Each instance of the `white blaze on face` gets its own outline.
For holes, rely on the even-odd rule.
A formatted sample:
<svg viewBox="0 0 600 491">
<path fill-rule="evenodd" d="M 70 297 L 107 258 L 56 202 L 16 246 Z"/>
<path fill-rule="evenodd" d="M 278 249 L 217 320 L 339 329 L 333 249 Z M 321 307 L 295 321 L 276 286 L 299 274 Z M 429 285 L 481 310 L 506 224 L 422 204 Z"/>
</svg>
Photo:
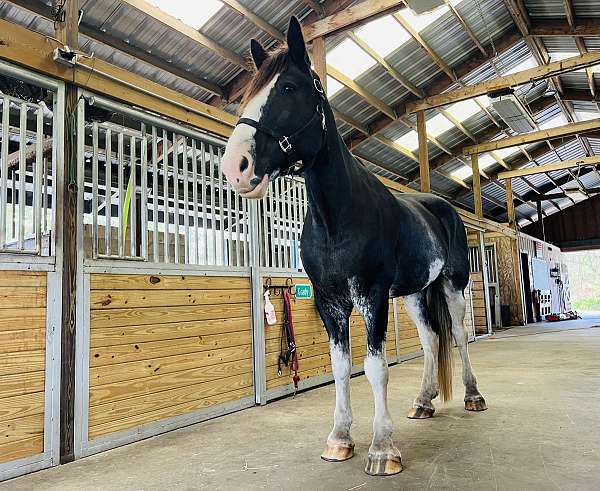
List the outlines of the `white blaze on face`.
<svg viewBox="0 0 600 491">
<path fill-rule="evenodd" d="M 256 129 L 246 124 L 242 124 L 235 127 L 228 141 L 222 160 L 222 169 L 228 181 L 236 191 L 240 192 L 241 196 L 259 198 L 266 194 L 268 183 L 268 176 L 266 175 L 262 182 L 255 189 L 249 182 L 255 177 L 254 160 L 253 156 L 254 152 Z M 256 121 L 260 121 L 265 104 L 279 77 L 278 74 L 248 102 L 241 117 Z M 242 170 L 240 166 L 245 156 L 248 162 L 247 168 Z"/>
</svg>

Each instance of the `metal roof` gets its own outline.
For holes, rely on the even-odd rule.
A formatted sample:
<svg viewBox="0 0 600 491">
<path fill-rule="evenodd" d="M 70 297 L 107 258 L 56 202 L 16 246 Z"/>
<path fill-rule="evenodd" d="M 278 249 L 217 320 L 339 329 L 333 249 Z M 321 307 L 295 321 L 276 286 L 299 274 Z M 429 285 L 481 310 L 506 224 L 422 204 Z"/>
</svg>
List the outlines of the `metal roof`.
<svg viewBox="0 0 600 491">
<path fill-rule="evenodd" d="M 99 34 L 123 40 L 133 48 L 155 57 L 190 76 L 183 78 L 98 41 L 80 36 L 80 47 L 85 52 L 204 102 L 214 102 L 214 94 L 194 82 L 209 82 L 225 89 L 243 72 L 244 68 L 120 0 L 84 0 L 81 7 L 83 14 L 82 23 Z M 497 77 L 497 71 L 503 74 L 533 55 L 524 39 L 498 53 L 493 52 L 504 38 L 518 30 L 503 0 L 463 0 L 454 7 L 482 46 L 494 55 L 492 59 L 472 68 L 459 82 L 470 85 Z M 444 62 L 460 74 L 464 65 L 482 54 L 459 20 L 449 11 L 420 32 L 421 37 Z M 278 42 L 247 18 L 224 5 L 199 31 L 241 57 L 247 57 L 249 39 L 256 38 L 269 48 Z M 423 47 L 411 38 L 386 56 L 386 61 L 399 73 L 420 89 L 429 92 L 432 82 L 446 84 L 449 90 L 458 88 Z M 394 180 L 414 174 L 418 169 L 418 163 L 371 135 L 353 150 L 376 165 L 367 164 L 374 172 Z M 377 64 L 354 79 L 362 88 L 402 115 L 404 103 L 416 97 L 381 66 Z M 303 19 L 312 12 L 308 3 L 302 0 L 238 0 L 241 4 L 281 32 L 285 32 L 290 15 Z M 342 88 L 330 101 L 335 109 L 369 128 L 383 116 L 377 108 L 347 88 Z M 473 196 L 448 175 L 465 165 L 454 157 L 432 172 L 431 180 L 435 192 L 451 197 L 464 207 L 472 206 Z M 0 0 L 0 17 L 47 35 L 54 35 L 51 21 L 4 0 Z M 567 20 L 563 0 L 524 0 L 523 4 L 532 23 L 550 19 Z M 536 158 L 537 164 L 584 157 L 587 149 L 577 139 L 564 144 L 556 143 L 556 152 L 549 151 Z M 485 212 L 502 221 L 506 211 L 495 203 L 505 203 L 505 193 L 501 184 L 483 184 Z M 482 110 L 461 123 L 476 138 L 494 128 L 498 115 L 490 108 L 491 118 Z M 526 199 L 535 195 L 530 185 L 545 190 L 553 185 L 549 177 L 542 174 L 523 179 L 514 179 L 514 192 Z M 579 52 L 573 37 L 540 37 L 543 48 L 552 55 Z M 456 155 L 463 146 L 474 142 L 462 131 L 455 126 L 436 138 Z M 545 81 L 517 88 L 517 94 L 529 104 L 554 92 Z M 559 76 L 562 90 L 590 91 L 586 73 L 573 72 Z M 600 17 L 600 0 L 573 0 L 575 15 L 581 17 Z M 377 134 L 393 141 L 412 130 L 395 120 Z M 592 101 L 566 102 L 568 110 L 575 114 L 579 112 L 598 112 L 598 106 Z M 552 104 L 537 114 L 536 119 L 540 124 L 551 120 L 562 112 L 559 104 Z M 339 133 L 346 139 L 359 134 L 351 125 L 338 118 Z M 600 50 L 600 35 L 582 38 L 587 50 Z M 326 44 L 328 51 L 347 38 L 346 32 L 327 37 Z M 429 141 L 429 154 L 432 161 L 444 157 L 445 152 Z M 519 218 L 531 217 L 535 213 L 530 205 L 518 205 Z M 598 174 L 590 173 L 581 181 L 587 186 L 598 186 Z M 591 152 L 600 155 L 600 139 L 587 138 Z M 516 154 L 505 160 L 527 166 L 536 164 L 523 162 L 523 154 Z M 555 179 L 567 179 L 570 175 L 564 171 L 550 174 Z M 237 104 L 225 102 L 222 107 L 231 112 L 236 110 Z M 30 4 L 51 5 L 51 0 L 30 0 Z M 539 152 L 540 144 L 526 146 L 527 150 Z M 492 174 L 501 167 L 493 165 L 485 170 Z M 428 110 L 427 121 L 440 113 Z M 414 125 L 414 116 L 405 117 Z M 593 76 L 595 85 L 600 74 Z M 563 199 L 565 207 L 572 202 Z M 417 187 L 418 183 L 412 182 L 408 186 Z"/>
</svg>

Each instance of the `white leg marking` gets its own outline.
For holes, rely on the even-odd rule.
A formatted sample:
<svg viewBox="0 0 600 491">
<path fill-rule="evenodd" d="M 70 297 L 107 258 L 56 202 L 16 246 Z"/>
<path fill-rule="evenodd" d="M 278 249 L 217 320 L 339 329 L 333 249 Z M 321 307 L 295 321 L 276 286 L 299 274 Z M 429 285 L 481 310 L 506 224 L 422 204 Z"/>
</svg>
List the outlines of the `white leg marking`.
<svg viewBox="0 0 600 491">
<path fill-rule="evenodd" d="M 438 392 L 438 356 L 439 342 L 438 337 L 433 331 L 431 327 L 423 316 L 420 303 L 421 293 L 404 297 L 405 307 L 408 314 L 416 325 L 424 353 L 424 368 L 420 393 L 415 401 L 415 405 L 429 408 L 433 408 L 431 400 L 437 396 Z"/>
<path fill-rule="evenodd" d="M 462 293 L 451 290 L 448 285 L 444 285 L 444 290 L 452 322 L 452 332 L 459 351 L 463 367 L 462 376 L 466 391 L 466 397 L 471 396 L 480 395 L 477 389 L 477 381 L 472 369 L 468 352 L 468 334 L 464 324 L 464 320 L 466 308 L 466 303 Z"/>
<path fill-rule="evenodd" d="M 351 359 L 348 351 L 344 351 L 340 346 L 330 343 L 331 364 L 335 382 L 336 396 L 336 405 L 334 415 L 334 427 L 328 438 L 328 444 L 332 445 L 341 444 L 349 444 L 353 442 L 350 436 L 350 429 L 352 422 L 352 412 L 350 402 L 350 389 L 349 384 L 351 372 Z"/>
<path fill-rule="evenodd" d="M 388 367 L 385 355 L 385 342 L 380 353 L 368 353 L 365 359 L 364 364 L 365 373 L 372 387 L 374 398 L 375 413 L 373 423 L 373 441 L 369 453 L 388 452 L 392 451 L 394 447 L 392 439 L 393 427 L 387 404 Z"/>
</svg>

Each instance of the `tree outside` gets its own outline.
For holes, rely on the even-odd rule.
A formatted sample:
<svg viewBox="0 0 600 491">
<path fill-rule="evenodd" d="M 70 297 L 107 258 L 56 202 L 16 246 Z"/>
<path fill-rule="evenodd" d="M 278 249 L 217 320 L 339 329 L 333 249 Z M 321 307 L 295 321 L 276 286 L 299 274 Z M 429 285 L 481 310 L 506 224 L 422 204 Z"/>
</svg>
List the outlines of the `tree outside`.
<svg viewBox="0 0 600 491">
<path fill-rule="evenodd" d="M 567 265 L 570 279 L 571 301 L 574 309 L 579 312 L 600 311 L 600 250 L 582 251 L 565 253 L 564 255 Z"/>
</svg>

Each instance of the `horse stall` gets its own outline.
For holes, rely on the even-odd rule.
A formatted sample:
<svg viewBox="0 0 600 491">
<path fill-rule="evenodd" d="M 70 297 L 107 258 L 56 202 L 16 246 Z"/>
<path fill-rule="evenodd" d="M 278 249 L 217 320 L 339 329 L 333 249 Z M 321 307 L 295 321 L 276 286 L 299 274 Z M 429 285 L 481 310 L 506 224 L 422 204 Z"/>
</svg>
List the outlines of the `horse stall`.
<svg viewBox="0 0 600 491">
<path fill-rule="evenodd" d="M 0 98 L 1 129 L 0 208 L 0 401 L 0 476 L 7 478 L 53 465 L 58 462 L 58 406 L 60 370 L 60 347 L 62 246 L 58 232 L 57 204 L 61 199 L 62 175 L 60 171 L 61 149 L 55 142 L 60 141 L 63 133 L 61 114 L 64 88 L 61 83 L 0 61 L 0 79 L 2 83 Z"/>
<path fill-rule="evenodd" d="M 78 211 L 77 345 L 75 431 L 76 457 L 80 457 L 253 405 L 255 379 L 248 207 L 223 181 L 219 164 L 224 141 L 90 93 L 82 93 L 77 107 L 79 184 Z"/>
</svg>

